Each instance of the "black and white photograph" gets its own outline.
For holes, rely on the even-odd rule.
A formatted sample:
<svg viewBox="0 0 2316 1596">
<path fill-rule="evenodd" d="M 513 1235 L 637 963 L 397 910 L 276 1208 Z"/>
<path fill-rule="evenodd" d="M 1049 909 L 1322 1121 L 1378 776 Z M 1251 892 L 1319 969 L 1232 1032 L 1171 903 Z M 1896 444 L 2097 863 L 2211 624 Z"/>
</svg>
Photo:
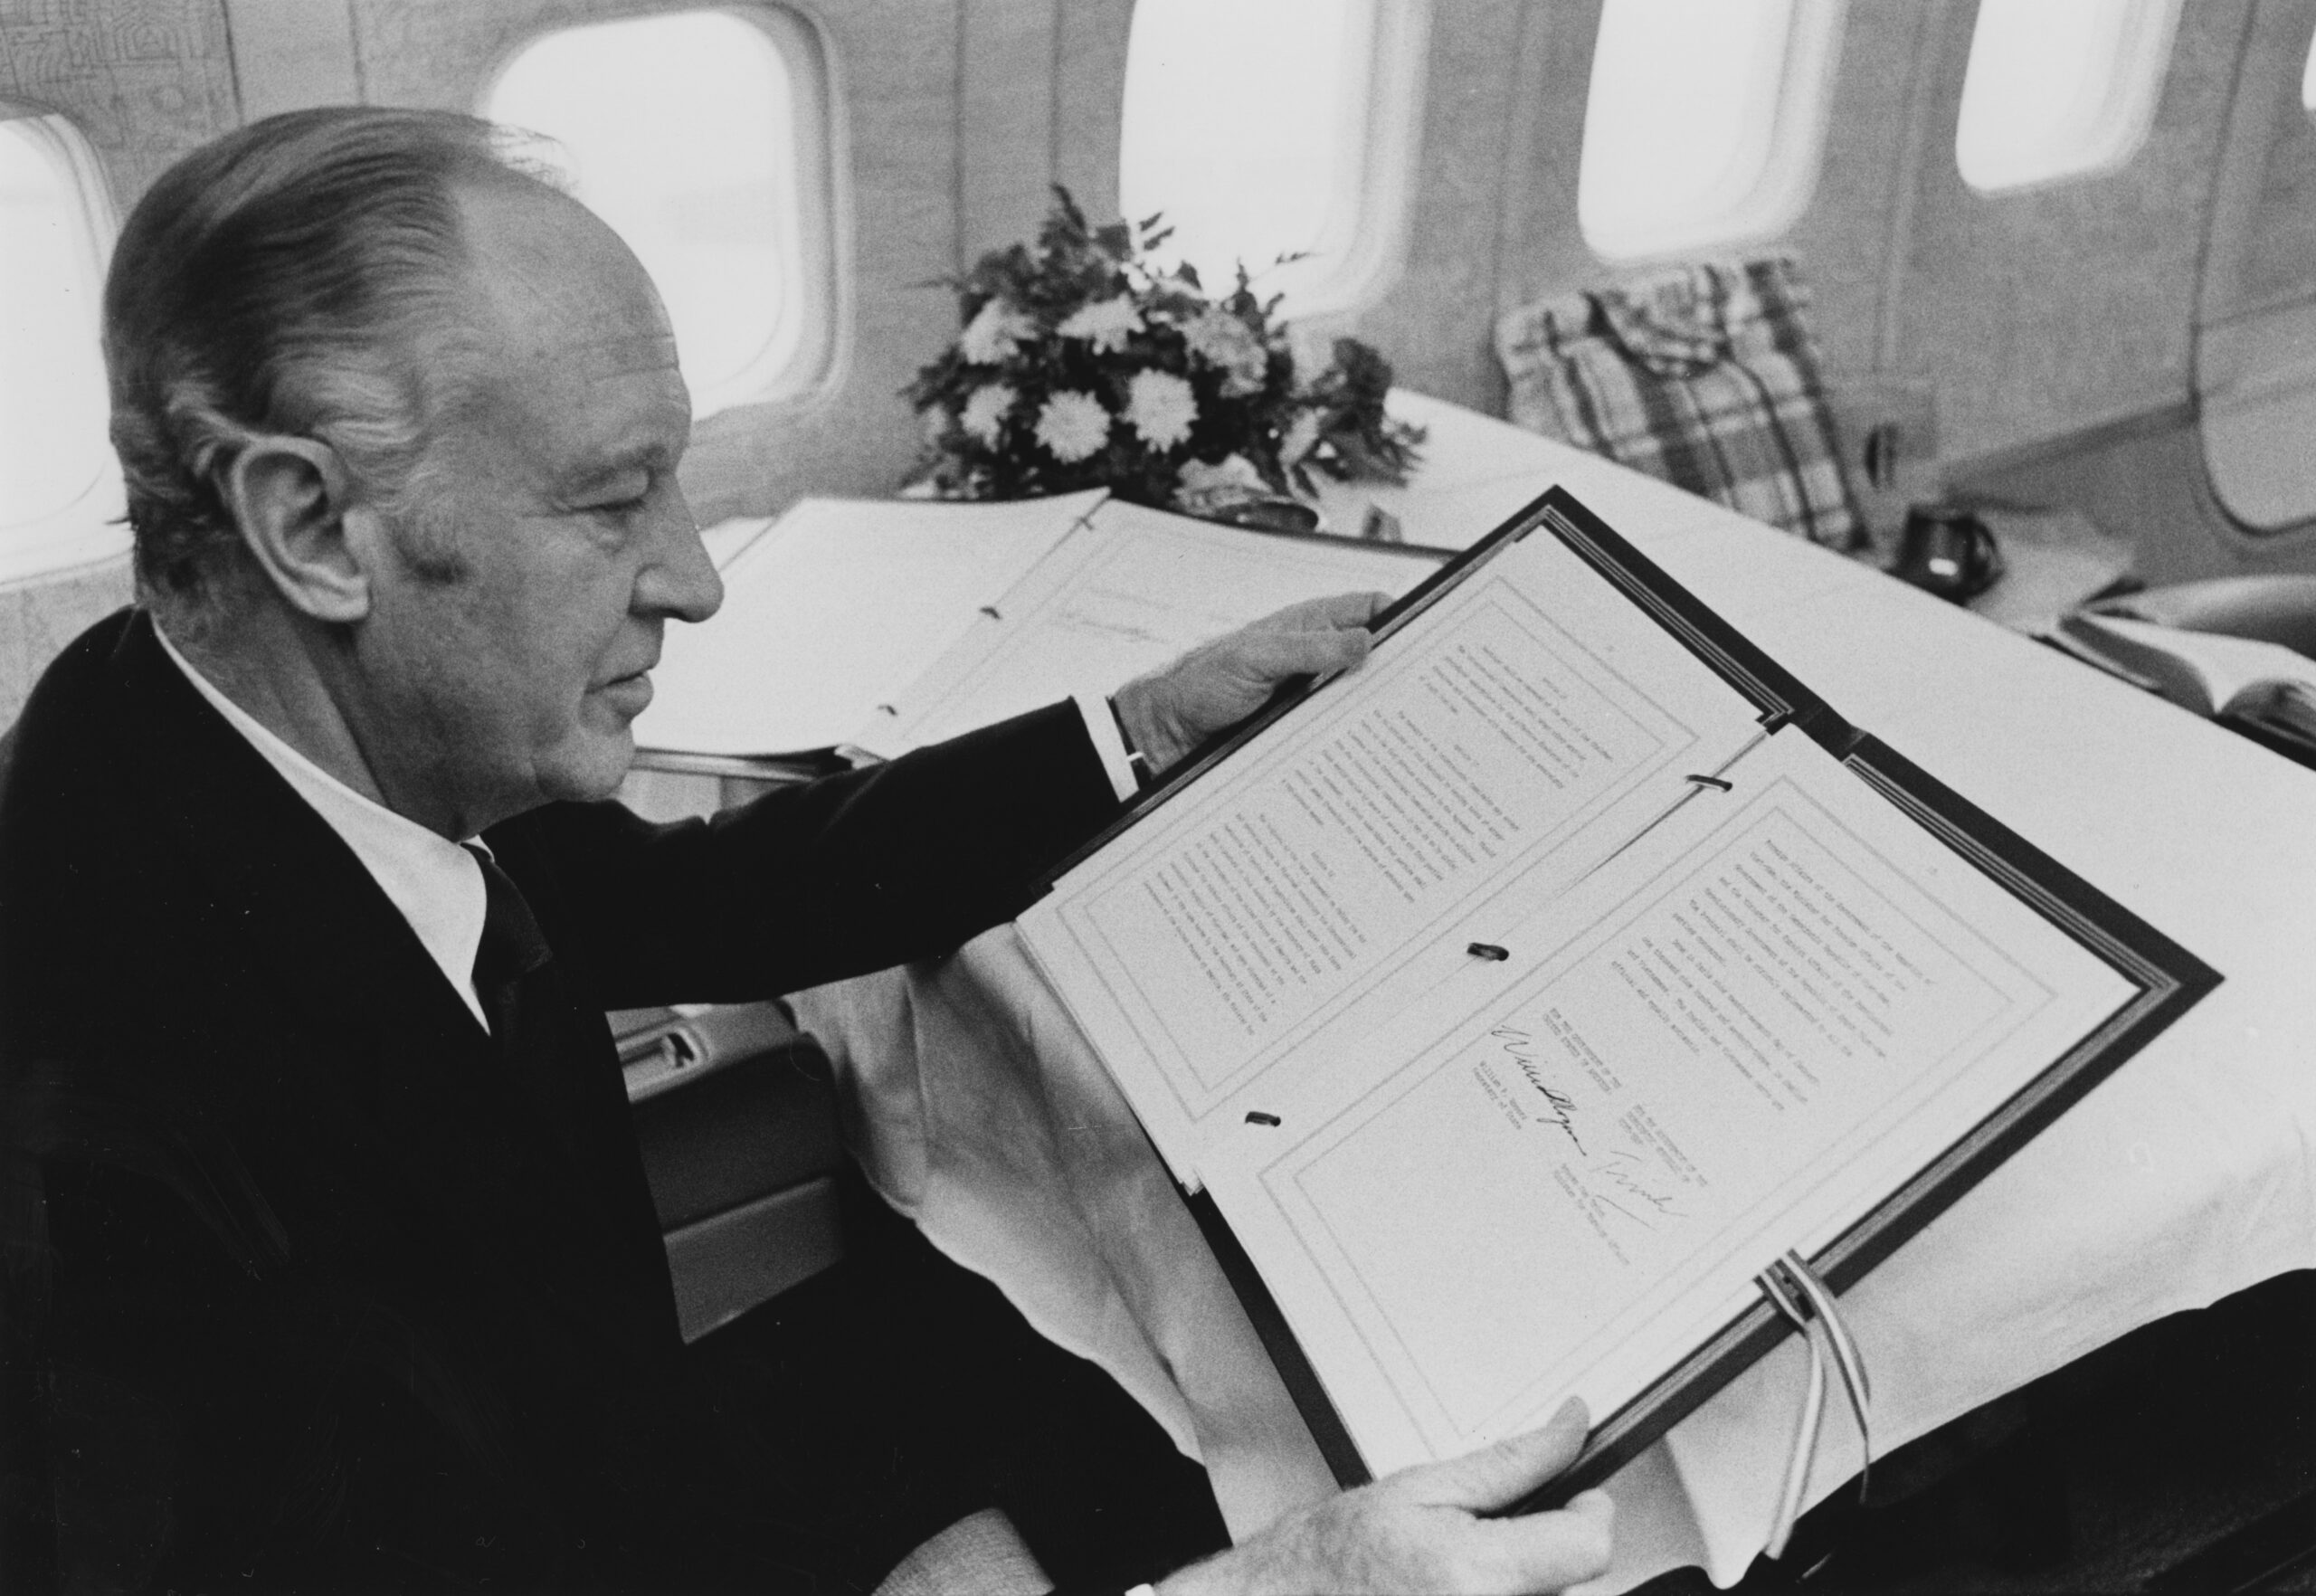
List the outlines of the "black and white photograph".
<svg viewBox="0 0 2316 1596">
<path fill-rule="evenodd" d="M 2316 0 L 0 0 L 0 1592 L 978 1596 L 2008 1596 L 2316 1591 Z"/>
</svg>

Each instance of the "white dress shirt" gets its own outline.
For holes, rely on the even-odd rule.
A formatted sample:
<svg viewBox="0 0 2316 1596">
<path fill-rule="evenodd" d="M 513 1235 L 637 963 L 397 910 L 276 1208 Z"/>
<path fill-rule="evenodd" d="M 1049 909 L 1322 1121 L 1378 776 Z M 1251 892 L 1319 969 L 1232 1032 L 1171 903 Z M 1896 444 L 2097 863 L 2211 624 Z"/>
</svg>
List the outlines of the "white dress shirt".
<svg viewBox="0 0 2316 1596">
<path fill-rule="evenodd" d="M 473 985 L 472 970 L 486 917 L 487 895 L 479 866 L 467 849 L 365 797 L 318 766 L 260 723 L 204 677 L 156 626 L 163 650 L 206 701 L 253 746 L 348 846 L 401 914 L 479 1024 L 489 1025 Z"/>
<path fill-rule="evenodd" d="M 202 696 L 268 761 L 347 845 L 398 910 L 479 1024 L 489 1027 L 471 976 L 487 913 L 487 894 L 479 864 L 466 849 L 359 794 L 304 756 L 224 695 L 192 665 L 157 625 L 156 633 L 165 652 Z M 1074 699 L 1114 791 L 1122 802 L 1133 796 L 1138 786 L 1118 728 L 1105 698 L 1082 694 Z"/>
<path fill-rule="evenodd" d="M 1118 722 L 1106 696 L 1079 692 L 1073 698 L 1116 798 L 1123 803 L 1134 796 L 1139 785 Z"/>
</svg>

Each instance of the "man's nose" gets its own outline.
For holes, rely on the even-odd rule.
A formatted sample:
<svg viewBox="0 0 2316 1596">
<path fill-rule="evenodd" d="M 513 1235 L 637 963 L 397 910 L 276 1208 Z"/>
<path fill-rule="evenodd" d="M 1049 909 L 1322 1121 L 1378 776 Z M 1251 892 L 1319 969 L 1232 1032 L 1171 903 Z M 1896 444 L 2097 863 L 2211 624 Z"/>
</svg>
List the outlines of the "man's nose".
<svg viewBox="0 0 2316 1596">
<path fill-rule="evenodd" d="M 705 621 L 720 608 L 724 593 L 722 581 L 709 558 L 686 497 L 678 489 L 668 495 L 669 502 L 655 519 L 655 548 L 638 576 L 635 592 L 637 608 L 642 613 L 692 622 Z"/>
</svg>

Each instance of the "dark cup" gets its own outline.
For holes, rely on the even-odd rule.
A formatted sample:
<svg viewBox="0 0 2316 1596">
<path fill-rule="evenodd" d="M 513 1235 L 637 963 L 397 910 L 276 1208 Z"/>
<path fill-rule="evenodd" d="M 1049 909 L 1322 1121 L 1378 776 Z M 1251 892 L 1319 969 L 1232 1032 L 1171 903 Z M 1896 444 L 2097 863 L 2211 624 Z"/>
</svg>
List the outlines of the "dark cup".
<svg viewBox="0 0 2316 1596">
<path fill-rule="evenodd" d="M 1891 575 L 1956 603 L 1967 601 L 1988 589 L 2004 573 L 2001 554 L 1991 529 L 1979 517 L 1959 507 L 1919 503 L 1909 508 Z"/>
</svg>

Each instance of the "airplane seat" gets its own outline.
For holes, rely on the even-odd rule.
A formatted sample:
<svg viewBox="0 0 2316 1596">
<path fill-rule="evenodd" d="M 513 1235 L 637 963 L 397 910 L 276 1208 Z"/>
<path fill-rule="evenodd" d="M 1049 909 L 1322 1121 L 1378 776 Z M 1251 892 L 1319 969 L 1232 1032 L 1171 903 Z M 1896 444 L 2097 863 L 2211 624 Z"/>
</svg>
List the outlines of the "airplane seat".
<svg viewBox="0 0 2316 1596">
<path fill-rule="evenodd" d="M 783 1003 L 770 1002 L 615 1012 L 611 1017 L 646 1174 L 661 1225 L 684 1337 L 695 1340 L 828 1268 L 843 1255 L 837 1181 L 843 1161 L 830 1064 L 815 1041 L 796 1029 Z"/>
<path fill-rule="evenodd" d="M 1495 347 L 1509 384 L 1507 414 L 1514 423 L 1609 457 L 1796 535 L 1849 554 L 1864 549 L 1869 530 L 1856 498 L 1822 360 L 1808 318 L 1808 291 L 1793 257 L 1776 255 L 1749 260 L 1688 263 L 1618 283 L 1561 294 L 1508 311 L 1496 323 Z"/>
<path fill-rule="evenodd" d="M 691 1342 L 820 1272 L 844 1256 L 837 1187 L 844 1164 L 831 1066 L 815 1040 L 798 1030 L 783 1002 L 770 1000 L 736 1004 L 693 1003 L 613 1012 L 608 1016 L 618 1047 L 637 1135 L 667 1249 L 684 1337 Z M 638 760 L 616 796 L 635 813 L 658 822 L 707 816 L 803 777 L 794 773 L 703 775 L 680 758 L 671 765 L 647 750 Z"/>
</svg>

